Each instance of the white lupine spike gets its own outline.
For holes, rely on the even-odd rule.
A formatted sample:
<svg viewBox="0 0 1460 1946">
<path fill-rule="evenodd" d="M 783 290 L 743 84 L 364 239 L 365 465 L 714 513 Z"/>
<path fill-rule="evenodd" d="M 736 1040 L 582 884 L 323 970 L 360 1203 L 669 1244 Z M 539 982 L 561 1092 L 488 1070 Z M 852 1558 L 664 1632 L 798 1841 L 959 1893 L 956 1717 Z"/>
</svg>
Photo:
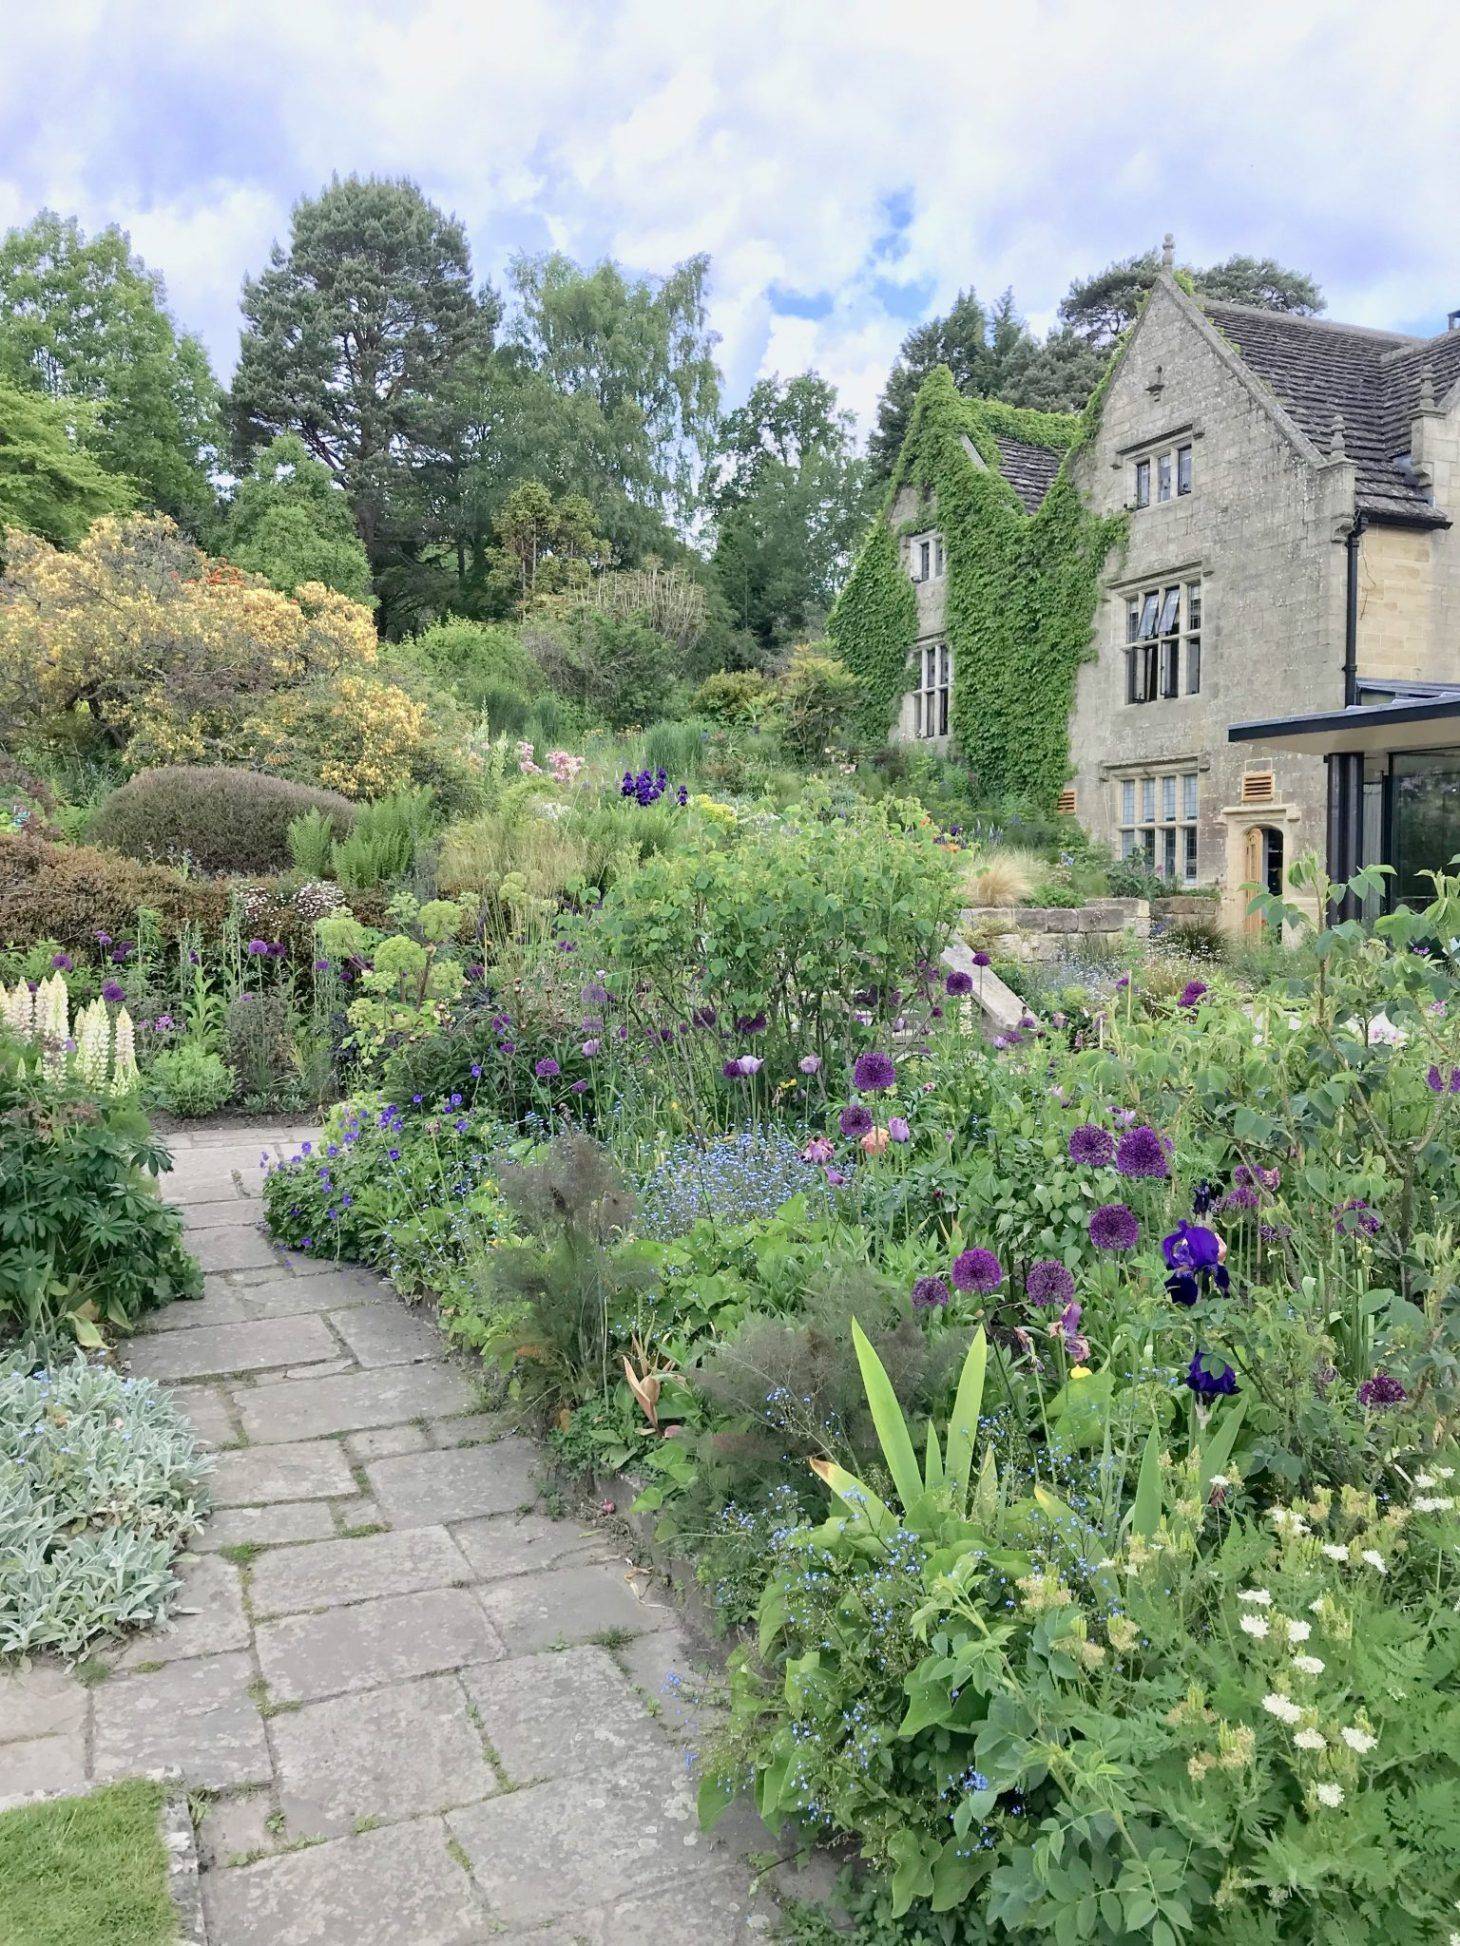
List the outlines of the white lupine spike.
<svg viewBox="0 0 1460 1946">
<path fill-rule="evenodd" d="M 126 1092 L 137 1083 L 138 1071 L 135 1055 L 135 1039 L 133 1022 L 126 1006 L 121 1006 L 115 1020 L 115 1044 L 113 1062 L 112 1090 L 116 1093 Z"/>
<path fill-rule="evenodd" d="M 4 992 L 3 1008 L 5 1023 L 23 1039 L 28 1040 L 34 1036 L 34 997 L 24 979 L 18 979 L 13 988 Z"/>
<path fill-rule="evenodd" d="M 68 988 L 63 974 L 58 970 L 39 983 L 35 1005 L 35 1031 L 38 1037 L 64 1043 L 68 1036 L 70 1010 Z"/>
<path fill-rule="evenodd" d="M 76 1065 L 81 1078 L 88 1086 L 99 1087 L 105 1082 L 110 1061 L 111 1028 L 105 1005 L 99 999 L 81 1010 L 76 1023 Z"/>
</svg>

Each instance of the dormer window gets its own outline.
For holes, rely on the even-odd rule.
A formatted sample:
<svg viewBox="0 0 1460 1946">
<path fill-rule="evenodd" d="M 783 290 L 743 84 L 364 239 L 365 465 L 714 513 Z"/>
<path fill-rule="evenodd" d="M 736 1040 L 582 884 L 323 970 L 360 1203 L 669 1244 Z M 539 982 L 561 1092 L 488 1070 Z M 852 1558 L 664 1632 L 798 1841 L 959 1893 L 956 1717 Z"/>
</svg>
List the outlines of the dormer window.
<svg viewBox="0 0 1460 1946">
<path fill-rule="evenodd" d="M 919 583 L 942 577 L 945 571 L 945 554 L 941 536 L 934 531 L 926 534 L 912 537 L 908 544 L 909 571 L 913 581 Z"/>
<path fill-rule="evenodd" d="M 1191 441 L 1183 441 L 1137 457 L 1133 463 L 1133 505 L 1139 509 L 1190 495 L 1193 483 L 1193 447 Z"/>
</svg>

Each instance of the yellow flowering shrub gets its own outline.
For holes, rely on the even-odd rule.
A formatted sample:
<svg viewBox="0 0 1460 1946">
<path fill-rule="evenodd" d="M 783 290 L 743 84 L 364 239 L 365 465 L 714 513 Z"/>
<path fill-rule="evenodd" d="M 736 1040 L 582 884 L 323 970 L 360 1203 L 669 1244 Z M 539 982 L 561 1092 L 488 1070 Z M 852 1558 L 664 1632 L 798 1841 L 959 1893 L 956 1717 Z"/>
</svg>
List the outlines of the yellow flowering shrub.
<svg viewBox="0 0 1460 1946">
<path fill-rule="evenodd" d="M 242 725 L 241 739 L 246 755 L 262 769 L 315 777 L 325 787 L 359 799 L 377 799 L 427 779 L 434 773 L 437 735 L 429 702 L 372 671 L 342 671 L 327 682 L 278 694 Z"/>
<path fill-rule="evenodd" d="M 231 565 L 208 557 L 164 517 L 136 514 L 98 519 L 75 551 L 62 551 L 36 535 L 11 532 L 6 539 L 6 572 L 0 584 L 0 734 L 65 735 L 81 720 L 96 736 L 124 749 L 133 768 L 158 763 L 226 760 L 240 753 L 240 729 L 266 696 L 278 697 L 372 668 L 380 653 L 370 608 L 317 584 L 306 584 L 290 597 Z"/>
</svg>

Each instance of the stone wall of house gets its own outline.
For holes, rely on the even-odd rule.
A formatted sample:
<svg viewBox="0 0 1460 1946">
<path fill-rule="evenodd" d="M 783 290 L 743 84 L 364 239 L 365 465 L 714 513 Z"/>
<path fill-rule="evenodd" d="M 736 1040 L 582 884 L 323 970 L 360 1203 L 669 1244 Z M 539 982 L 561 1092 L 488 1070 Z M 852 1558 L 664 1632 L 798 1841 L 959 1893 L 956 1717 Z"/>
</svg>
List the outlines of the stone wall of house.
<svg viewBox="0 0 1460 1946">
<path fill-rule="evenodd" d="M 1258 821 L 1282 831 L 1287 859 L 1326 842 L 1325 771 L 1319 758 L 1227 741 L 1231 723 L 1341 705 L 1345 590 L 1344 531 L 1353 512 L 1353 463 L 1319 455 L 1243 365 L 1235 351 L 1169 282 L 1159 283 L 1110 387 L 1097 437 L 1077 462 L 1079 482 L 1098 513 L 1113 513 L 1134 500 L 1134 456 L 1141 448 L 1190 438 L 1194 450 L 1191 494 L 1132 511 L 1125 559 L 1111 563 L 1095 626 L 1095 659 L 1080 669 L 1071 733 L 1077 815 L 1092 835 L 1118 848 L 1121 778 L 1161 769 L 1198 770 L 1198 884 L 1240 884 L 1245 828 Z M 1200 576 L 1203 586 L 1201 683 L 1198 695 L 1132 705 L 1126 699 L 1126 597 L 1133 591 Z M 1270 769 L 1274 772 L 1270 810 L 1242 807 L 1244 769 Z M 1224 923 L 1240 914 L 1241 896 L 1223 901 Z"/>
<path fill-rule="evenodd" d="M 1133 940 L 1147 940 L 1151 932 L 1151 906 L 1144 900 L 1112 897 L 1075 908 L 1019 906 L 966 908 L 961 915 L 967 936 L 989 949 L 1017 959 L 1042 961 L 1088 952 L 1114 951 Z"/>
<path fill-rule="evenodd" d="M 1365 530 L 1360 543 L 1357 658 L 1360 674 L 1368 677 L 1431 681 L 1460 680 L 1460 628 L 1441 629 L 1439 620 L 1445 606 L 1446 568 L 1456 565 L 1445 549 L 1446 531 L 1376 525 Z"/>
<path fill-rule="evenodd" d="M 915 738 L 914 692 L 917 685 L 921 651 L 926 644 L 945 640 L 946 573 L 914 584 L 918 610 L 916 644 L 908 659 L 908 688 L 903 697 L 899 714 L 891 733 L 893 742 L 917 743 L 918 747 L 942 754 L 948 750 L 949 738 Z M 901 561 L 905 572 L 911 574 L 913 537 L 904 534 L 902 529 L 917 521 L 919 536 L 933 530 L 936 503 L 932 494 L 922 498 L 914 488 L 903 487 L 890 513 L 894 531 L 898 535 Z"/>
</svg>

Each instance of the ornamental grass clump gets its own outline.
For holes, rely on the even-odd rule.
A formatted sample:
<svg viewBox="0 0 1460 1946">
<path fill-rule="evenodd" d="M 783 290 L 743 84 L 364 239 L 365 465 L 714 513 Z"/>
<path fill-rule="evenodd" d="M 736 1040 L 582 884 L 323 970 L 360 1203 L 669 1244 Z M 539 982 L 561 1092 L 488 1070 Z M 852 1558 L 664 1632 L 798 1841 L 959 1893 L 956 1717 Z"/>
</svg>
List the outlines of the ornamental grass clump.
<svg viewBox="0 0 1460 1946">
<path fill-rule="evenodd" d="M 0 1654 L 49 1650 L 75 1657 L 96 1637 L 163 1621 L 177 1587 L 172 1558 L 200 1523 L 208 1504 L 206 1481 L 213 1462 L 199 1450 L 188 1424 L 166 1393 L 151 1381 L 126 1376 L 81 1356 L 48 1368 L 17 1352 L 0 1362 Z"/>
</svg>

